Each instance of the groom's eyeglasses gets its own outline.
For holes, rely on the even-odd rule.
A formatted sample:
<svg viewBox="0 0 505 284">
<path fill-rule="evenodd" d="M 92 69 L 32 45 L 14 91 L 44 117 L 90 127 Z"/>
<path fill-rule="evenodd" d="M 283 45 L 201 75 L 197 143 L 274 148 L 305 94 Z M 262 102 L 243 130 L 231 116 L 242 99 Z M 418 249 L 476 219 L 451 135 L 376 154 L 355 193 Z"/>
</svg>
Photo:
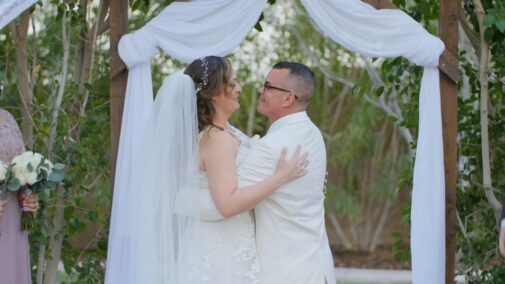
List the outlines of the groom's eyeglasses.
<svg viewBox="0 0 505 284">
<path fill-rule="evenodd" d="M 299 99 L 298 98 L 297 94 L 293 91 L 291 90 L 285 89 L 278 87 L 272 86 L 269 82 L 265 81 L 263 85 L 264 90 L 273 89 L 281 91 L 286 92 L 292 93 L 294 95 L 295 99 Z"/>
</svg>

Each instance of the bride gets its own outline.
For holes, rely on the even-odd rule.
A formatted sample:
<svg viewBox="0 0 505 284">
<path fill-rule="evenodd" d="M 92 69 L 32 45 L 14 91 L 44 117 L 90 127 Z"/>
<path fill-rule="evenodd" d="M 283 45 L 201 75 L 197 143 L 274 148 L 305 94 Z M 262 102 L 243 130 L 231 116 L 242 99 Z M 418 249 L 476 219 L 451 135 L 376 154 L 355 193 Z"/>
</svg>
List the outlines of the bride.
<svg viewBox="0 0 505 284">
<path fill-rule="evenodd" d="M 213 283 L 217 284 L 258 283 L 260 269 L 256 250 L 254 221 L 251 210 L 283 184 L 303 175 L 308 162 L 306 154 L 301 155 L 299 147 L 288 161 L 286 150 L 281 154 L 276 171 L 268 178 L 258 184 L 238 189 L 237 169 L 251 146 L 247 136 L 228 123 L 229 117 L 239 108 L 238 97 L 241 91 L 234 71 L 227 59 L 215 56 L 207 56 L 194 61 L 182 72 L 178 72 L 167 78 L 157 94 L 143 137 L 143 142 L 131 156 L 135 160 L 128 188 L 118 193 L 112 218 L 106 272 L 106 283 Z"/>
</svg>

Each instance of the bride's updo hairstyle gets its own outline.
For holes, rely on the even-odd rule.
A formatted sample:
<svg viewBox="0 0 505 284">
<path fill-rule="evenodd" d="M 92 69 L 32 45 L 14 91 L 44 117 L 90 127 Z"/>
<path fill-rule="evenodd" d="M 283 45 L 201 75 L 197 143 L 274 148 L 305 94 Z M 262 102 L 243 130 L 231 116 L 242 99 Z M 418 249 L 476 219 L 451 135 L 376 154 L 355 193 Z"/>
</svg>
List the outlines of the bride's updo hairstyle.
<svg viewBox="0 0 505 284">
<path fill-rule="evenodd" d="M 224 87 L 226 91 L 232 75 L 232 66 L 230 61 L 226 58 L 215 56 L 207 56 L 202 58 L 194 60 L 185 70 L 184 73 L 191 77 L 195 83 L 197 94 L 197 103 L 198 123 L 199 131 L 201 131 L 212 124 L 212 120 L 215 114 L 215 110 L 212 104 L 212 98 L 218 94 Z"/>
</svg>

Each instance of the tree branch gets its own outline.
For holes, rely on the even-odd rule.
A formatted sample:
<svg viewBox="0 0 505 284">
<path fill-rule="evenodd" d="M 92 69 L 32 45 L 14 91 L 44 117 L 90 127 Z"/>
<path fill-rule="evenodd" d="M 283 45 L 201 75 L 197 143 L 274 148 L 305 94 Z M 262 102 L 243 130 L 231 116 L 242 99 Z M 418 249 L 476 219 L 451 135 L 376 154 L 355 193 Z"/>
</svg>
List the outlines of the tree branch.
<svg viewBox="0 0 505 284">
<path fill-rule="evenodd" d="M 58 265 L 61 254 L 61 249 L 63 238 L 60 233 L 64 224 L 63 215 L 64 207 L 65 207 L 62 187 L 58 186 L 56 190 L 56 211 L 53 220 L 53 227 L 51 231 L 50 238 L 48 245 L 51 252 L 51 258 L 47 260 L 45 270 L 40 262 L 39 264 L 38 271 L 38 275 L 41 274 L 40 270 L 44 271 L 44 275 L 43 279 L 45 284 L 55 283 L 56 279 Z M 68 67 L 70 44 L 71 39 L 70 35 L 70 31 L 67 31 L 66 12 L 64 12 L 61 22 L 63 53 L 62 69 L 60 74 L 58 91 L 52 112 L 51 131 L 48 149 L 48 158 L 52 160 L 57 132 L 57 127 L 59 114 L 65 90 L 68 71 Z M 39 256 L 41 251 L 45 251 L 45 245 L 41 244 L 39 251 Z M 38 279 L 38 283 L 40 283 L 42 279 Z"/>
<path fill-rule="evenodd" d="M 33 94 L 30 90 L 30 74 L 28 65 L 27 44 L 27 36 L 30 18 L 30 13 L 26 11 L 21 14 L 19 23 L 13 22 L 10 24 L 10 28 L 16 47 L 15 51 L 16 59 L 17 87 L 20 95 L 21 105 L 21 114 L 22 118 L 21 123 L 21 128 L 23 139 L 27 148 L 32 150 L 33 146 L 33 126 L 34 126 L 32 114 L 33 112 L 32 108 Z"/>
<path fill-rule="evenodd" d="M 57 96 L 55 100 L 54 105 L 52 110 L 51 129 L 50 137 L 48 145 L 48 156 L 49 160 L 52 160 L 55 141 L 57 133 L 57 129 L 59 113 L 64 96 L 68 71 L 69 52 L 70 46 L 70 35 L 66 28 L 66 12 L 62 19 L 62 37 L 63 55 L 61 71 L 59 78 L 59 84 Z"/>
<path fill-rule="evenodd" d="M 339 222 L 334 213 L 331 214 L 328 214 L 327 217 L 334 228 L 335 233 L 338 235 L 341 240 L 343 244 L 344 248 L 349 249 L 353 248 L 351 243 L 345 234 Z"/>
<path fill-rule="evenodd" d="M 467 19 L 463 9 L 459 9 L 458 15 L 458 19 L 463 30 L 465 35 L 466 35 L 470 42 L 477 56 L 477 58 L 480 58 L 481 49 L 479 35 L 471 28 L 470 24 Z"/>
<path fill-rule="evenodd" d="M 499 211 L 501 206 L 494 193 L 492 185 L 490 163 L 489 140 L 489 130 L 488 105 L 489 93 L 488 85 L 489 51 L 489 47 L 485 39 L 486 26 L 483 23 L 484 19 L 486 15 L 481 0 L 473 0 L 479 24 L 480 32 L 480 46 L 481 52 L 479 70 L 481 96 L 480 97 L 480 110 L 481 136 L 482 156 L 483 186 L 488 202 L 497 214 Z"/>
<path fill-rule="evenodd" d="M 76 45 L 76 61 L 74 67 L 73 77 L 73 81 L 77 82 L 80 80 L 81 76 L 84 57 L 86 40 L 86 30 L 87 26 L 83 27 L 84 26 L 79 26 L 79 34 Z M 79 6 L 81 6 L 83 10 L 84 15 L 87 15 L 88 7 L 88 0 L 79 0 Z M 76 104 L 74 100 L 74 105 Z"/>
<path fill-rule="evenodd" d="M 100 3 L 98 16 L 94 24 L 93 24 L 88 32 L 85 48 L 81 81 L 80 89 L 79 87 L 80 92 L 84 94 L 81 104 L 79 112 L 79 117 L 83 117 L 85 115 L 85 111 L 87 104 L 89 96 L 89 90 L 84 86 L 84 82 L 90 84 L 92 78 L 91 74 L 91 70 L 94 62 L 95 44 L 98 33 L 100 26 L 104 24 L 104 20 L 108 12 L 109 8 L 109 0 L 102 0 Z"/>
<path fill-rule="evenodd" d="M 365 95 L 365 100 L 379 108 L 389 115 L 393 117 L 399 121 L 403 121 L 403 117 L 402 112 L 398 104 L 397 95 L 396 91 L 393 89 L 388 103 L 385 102 L 385 93 L 381 94 L 378 101 L 374 100 L 367 95 Z M 365 63 L 366 70 L 367 70 L 375 86 L 384 86 L 384 82 L 380 76 L 380 75 L 368 57 L 362 56 L 361 57 Z M 398 127 L 400 133 L 407 145 L 413 142 L 413 134 L 406 128 L 402 127 Z M 414 150 L 410 150 L 412 155 Z"/>
<path fill-rule="evenodd" d="M 329 79 L 341 83 L 346 86 L 353 89 L 354 83 L 349 81 L 342 77 L 337 75 L 327 68 L 323 66 L 319 59 L 314 53 L 314 52 L 310 50 L 300 34 L 299 31 L 294 28 L 293 27 L 292 31 L 296 38 L 300 46 L 303 50 L 305 54 L 309 56 L 312 62 L 316 64 L 317 68 Z"/>
</svg>

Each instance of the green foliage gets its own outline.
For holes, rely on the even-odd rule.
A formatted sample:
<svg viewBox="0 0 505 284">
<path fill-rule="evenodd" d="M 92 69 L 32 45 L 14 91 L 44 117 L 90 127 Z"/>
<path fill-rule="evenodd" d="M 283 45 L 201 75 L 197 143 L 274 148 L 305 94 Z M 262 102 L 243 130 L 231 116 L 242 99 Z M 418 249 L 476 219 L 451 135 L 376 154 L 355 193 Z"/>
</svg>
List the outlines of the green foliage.
<svg viewBox="0 0 505 284">
<path fill-rule="evenodd" d="M 395 239 L 393 243 L 392 248 L 394 255 L 395 259 L 399 260 L 399 261 L 404 263 L 409 261 L 410 259 L 410 251 L 405 248 L 410 246 L 404 242 L 408 239 L 399 232 L 393 232 L 392 235 Z"/>
<path fill-rule="evenodd" d="M 257 31 L 262 32 L 263 30 L 262 25 L 261 27 L 261 22 L 264 18 L 264 15 L 265 14 L 261 13 L 259 18 L 257 22 L 254 27 Z"/>
<path fill-rule="evenodd" d="M 466 269 L 464 273 L 470 283 L 499 283 L 505 273 L 504 262 L 497 249 L 497 238 L 498 230 L 496 215 L 489 205 L 482 188 L 482 174 L 480 114 L 477 108 L 480 96 L 480 88 L 478 68 L 478 62 L 473 62 L 464 50 L 460 54 L 461 65 L 467 78 L 467 87 L 470 91 L 467 96 L 460 96 L 458 103 L 458 109 L 459 123 L 458 127 L 459 139 L 459 153 L 461 164 L 458 174 L 458 215 L 461 221 L 457 238 L 457 246 L 464 256 L 459 260 Z M 500 189 L 505 188 L 505 146 L 503 138 L 505 127 L 504 89 L 502 79 L 505 75 L 505 48 L 504 17 L 505 7 L 503 1 L 482 1 L 486 12 L 485 25 L 488 26 L 485 36 L 490 47 L 491 59 L 489 74 L 489 105 L 491 110 L 489 114 L 489 139 L 491 151 L 491 175 L 494 189 Z M 468 1 L 464 7 L 474 30 L 478 31 L 478 27 L 474 7 Z M 495 190 L 499 199 L 504 192 Z"/>
<path fill-rule="evenodd" d="M 34 150 L 47 155 L 50 134 L 52 110 L 60 84 L 59 75 L 61 71 L 63 50 L 61 33 L 62 15 L 66 13 L 67 20 L 66 24 L 71 38 L 69 69 L 62 106 L 59 115 L 52 160 L 64 162 L 68 167 L 62 196 L 65 208 L 63 230 L 54 233 L 63 238 L 62 260 L 66 271 L 73 283 L 103 283 L 103 264 L 105 260 L 108 220 L 110 210 L 109 163 L 109 90 L 107 38 L 97 40 L 95 55 L 95 63 L 92 67 L 91 74 L 92 81 L 83 88 L 90 92 L 85 116 L 79 116 L 79 106 L 85 97 L 80 82 L 73 79 L 76 62 L 76 44 L 81 32 L 86 32 L 89 24 L 78 1 L 51 1 L 35 7 L 33 17 L 38 23 L 37 32 L 28 37 L 28 53 L 31 73 L 34 79 L 33 120 L 35 137 Z M 5 86 L 0 102 L 1 106 L 19 118 L 20 103 L 16 85 L 16 73 L 15 48 L 8 28 L 0 30 L 0 37 L 6 37 L 0 46 L 0 83 Z M 30 234 L 30 240 L 32 267 L 36 269 L 40 245 L 49 245 L 49 233 L 53 232 L 56 209 L 56 192 L 40 192 L 39 196 L 40 208 L 37 215 L 40 226 Z M 50 178 L 58 181 L 61 176 L 56 172 Z M 74 240 L 77 238 L 85 239 L 86 244 Z M 47 259 L 52 259 L 50 250 L 46 254 Z M 36 277 L 36 270 L 32 270 L 32 277 Z"/>
</svg>

